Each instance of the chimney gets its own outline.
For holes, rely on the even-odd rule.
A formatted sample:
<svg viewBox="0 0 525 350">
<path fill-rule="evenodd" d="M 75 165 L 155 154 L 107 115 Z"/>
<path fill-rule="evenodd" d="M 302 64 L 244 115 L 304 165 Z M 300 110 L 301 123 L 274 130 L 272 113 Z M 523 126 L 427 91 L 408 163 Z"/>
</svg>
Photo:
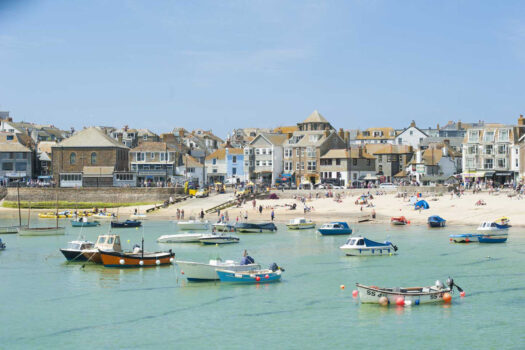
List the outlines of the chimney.
<svg viewBox="0 0 525 350">
<path fill-rule="evenodd" d="M 457 123 L 457 130 L 462 130 L 462 122 L 459 120 Z"/>
<path fill-rule="evenodd" d="M 440 126 L 438 122 L 437 126 L 437 130 L 440 130 Z"/>
<path fill-rule="evenodd" d="M 339 131 L 338 135 L 342 138 L 340 139 L 344 139 L 344 133 L 343 128 L 340 128 Z"/>
<path fill-rule="evenodd" d="M 519 119 L 518 117 L 518 126 L 522 127 L 525 126 L 525 117 L 524 119 L 523 115 L 520 115 Z"/>
<path fill-rule="evenodd" d="M 327 127 L 324 131 L 324 136 L 327 137 L 329 136 L 330 132 L 328 128 Z"/>
<path fill-rule="evenodd" d="M 416 124 L 414 120 L 412 120 L 411 124 L 410 122 L 410 127 L 416 127 Z"/>
</svg>

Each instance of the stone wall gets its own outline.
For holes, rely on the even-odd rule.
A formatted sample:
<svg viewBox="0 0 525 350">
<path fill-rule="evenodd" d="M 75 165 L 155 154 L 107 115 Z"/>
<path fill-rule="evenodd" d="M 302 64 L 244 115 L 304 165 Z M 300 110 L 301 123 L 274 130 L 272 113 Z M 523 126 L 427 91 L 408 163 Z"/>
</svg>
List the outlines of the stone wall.
<svg viewBox="0 0 525 350">
<path fill-rule="evenodd" d="M 171 196 L 175 197 L 178 194 L 183 194 L 183 188 L 123 188 L 110 187 L 106 188 L 58 188 L 58 198 L 60 201 L 79 202 L 96 202 L 119 203 L 156 202 L 160 203 L 166 200 Z M 27 201 L 38 202 L 47 201 L 55 201 L 57 192 L 56 188 L 20 188 L 20 201 Z M 17 201 L 17 188 L 8 188 L 5 200 L 10 201 Z"/>
</svg>

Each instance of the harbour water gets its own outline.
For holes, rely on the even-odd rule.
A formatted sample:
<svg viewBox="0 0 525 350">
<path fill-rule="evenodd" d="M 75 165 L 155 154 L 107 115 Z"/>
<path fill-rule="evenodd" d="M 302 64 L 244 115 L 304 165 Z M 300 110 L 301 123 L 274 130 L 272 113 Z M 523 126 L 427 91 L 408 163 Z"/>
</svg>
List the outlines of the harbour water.
<svg viewBox="0 0 525 350">
<path fill-rule="evenodd" d="M 511 229 L 508 243 L 488 245 L 449 243 L 448 234 L 469 232 L 469 228 L 455 229 L 429 229 L 425 227 L 357 226 L 358 232 L 371 239 L 382 241 L 388 239 L 399 247 L 398 255 L 379 257 L 345 257 L 338 248 L 346 240 L 346 236 L 322 237 L 315 230 L 289 231 L 281 224 L 277 233 L 255 234 L 239 234 L 241 243 L 221 246 L 203 246 L 196 244 L 156 244 L 156 237 L 176 231 L 176 225 L 167 221 L 144 221 L 144 229 L 118 229 L 123 245 L 128 250 L 144 236 L 146 251 L 174 249 L 177 259 L 203 261 L 219 256 L 225 259 L 240 259 L 244 248 L 259 262 L 266 266 L 274 262 L 285 268 L 282 282 L 268 285 L 231 285 L 218 283 L 187 283 L 176 266 L 125 270 L 79 263 L 66 263 L 58 249 L 79 236 L 81 228 L 72 228 L 67 221 L 67 236 L 37 237 L 0 236 L 7 244 L 7 250 L 0 252 L 0 349 L 93 349 L 210 348 L 225 349 L 258 348 L 293 349 L 341 348 L 504 349 L 516 349 L 525 347 L 525 336 L 523 332 L 525 301 L 525 236 L 519 228 Z M 437 278 L 444 282 L 449 275 L 466 291 L 466 297 L 461 299 L 456 291 L 451 305 L 424 305 L 401 308 L 359 304 L 351 295 L 356 282 L 381 286 L 417 286 L 433 284 Z M 81 229 L 84 238 L 94 241 L 98 234 L 109 231 L 108 223 L 98 228 Z M 0 225 L 12 224 L 7 220 L 0 220 Z"/>
</svg>

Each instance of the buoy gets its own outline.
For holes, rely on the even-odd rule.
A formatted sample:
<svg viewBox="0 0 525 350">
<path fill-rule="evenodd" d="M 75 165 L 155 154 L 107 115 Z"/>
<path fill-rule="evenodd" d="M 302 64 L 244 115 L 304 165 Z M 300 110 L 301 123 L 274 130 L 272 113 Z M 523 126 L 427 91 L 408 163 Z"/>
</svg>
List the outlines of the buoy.
<svg viewBox="0 0 525 350">
<path fill-rule="evenodd" d="M 181 270 L 181 274 L 184 275 L 184 271 Z"/>
<path fill-rule="evenodd" d="M 255 279 L 258 283 L 260 280 L 260 276 L 256 276 Z"/>
<path fill-rule="evenodd" d="M 452 299 L 452 297 L 450 293 L 444 293 L 443 296 L 443 301 L 446 303 L 450 303 Z"/>
<path fill-rule="evenodd" d="M 418 299 L 416 300 L 415 300 L 414 304 L 417 305 L 421 304 L 420 303 L 420 300 Z"/>
<path fill-rule="evenodd" d="M 170 262 L 173 262 L 175 260 L 172 258 L 170 258 Z"/>
<path fill-rule="evenodd" d="M 267 273 L 265 276 L 265 279 L 269 279 L 269 275 Z"/>
<path fill-rule="evenodd" d="M 159 265 L 160 265 L 161 261 L 160 263 L 160 260 L 156 260 L 156 264 Z"/>
<path fill-rule="evenodd" d="M 136 227 L 136 230 L 138 230 L 138 227 Z"/>
<path fill-rule="evenodd" d="M 127 243 L 130 243 L 130 240 L 128 238 Z"/>
<path fill-rule="evenodd" d="M 217 244 L 216 242 L 216 246 L 219 246 L 218 242 Z"/>
<path fill-rule="evenodd" d="M 466 237 L 465 242 L 468 242 L 466 243 L 470 242 L 469 238 L 467 238 Z"/>
<path fill-rule="evenodd" d="M 412 305 L 412 301 L 410 300 L 406 300 L 405 302 L 405 306 L 411 306 Z"/>
<path fill-rule="evenodd" d="M 345 285 L 340 285 L 340 289 L 344 290 L 345 289 Z"/>
<path fill-rule="evenodd" d="M 398 297 L 396 300 L 396 304 L 399 306 L 403 306 L 405 303 L 404 299 L 402 297 Z"/>
<path fill-rule="evenodd" d="M 465 291 L 461 291 L 460 293 L 460 297 L 465 297 L 466 294 Z"/>
<path fill-rule="evenodd" d="M 353 290 L 352 295 L 354 298 L 357 298 L 358 294 L 358 291 L 357 290 Z"/>
<path fill-rule="evenodd" d="M 140 266 L 143 266 L 144 265 L 144 261 L 140 260 L 139 263 Z"/>
<path fill-rule="evenodd" d="M 383 306 L 388 306 L 388 304 L 389 302 L 387 297 L 383 296 L 379 298 L 379 304 Z"/>
<path fill-rule="evenodd" d="M 120 259 L 119 263 L 122 265 L 124 265 L 125 261 L 124 259 Z"/>
</svg>

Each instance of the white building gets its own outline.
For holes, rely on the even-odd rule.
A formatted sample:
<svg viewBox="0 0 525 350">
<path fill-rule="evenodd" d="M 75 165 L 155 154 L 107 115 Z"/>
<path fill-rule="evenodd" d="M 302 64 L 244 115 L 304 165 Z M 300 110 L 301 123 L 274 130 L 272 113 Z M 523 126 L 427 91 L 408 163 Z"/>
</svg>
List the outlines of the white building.
<svg viewBox="0 0 525 350">
<path fill-rule="evenodd" d="M 278 179 L 283 175 L 283 144 L 287 139 L 287 135 L 282 134 L 264 133 L 259 133 L 244 149 L 244 172 L 246 180 L 256 181 L 262 183 L 274 185 Z"/>
<path fill-rule="evenodd" d="M 428 137 L 428 135 L 420 129 L 416 127 L 416 125 L 413 120 L 409 127 L 405 129 L 401 132 L 395 137 L 395 144 L 400 145 L 408 145 L 413 147 L 414 149 L 419 148 L 424 139 Z"/>
</svg>

